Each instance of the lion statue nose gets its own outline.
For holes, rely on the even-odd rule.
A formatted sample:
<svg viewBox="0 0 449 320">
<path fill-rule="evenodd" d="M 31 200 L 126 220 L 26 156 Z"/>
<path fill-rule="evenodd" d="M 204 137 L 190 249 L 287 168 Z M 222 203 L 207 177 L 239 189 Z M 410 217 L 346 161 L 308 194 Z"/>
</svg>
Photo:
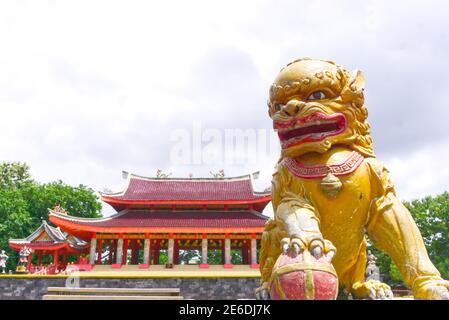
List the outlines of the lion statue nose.
<svg viewBox="0 0 449 320">
<path fill-rule="evenodd" d="M 283 106 L 282 111 L 285 115 L 292 116 L 294 116 L 300 112 L 301 110 L 305 105 L 305 103 L 301 101 L 295 99 L 291 99 L 287 104 Z"/>
</svg>

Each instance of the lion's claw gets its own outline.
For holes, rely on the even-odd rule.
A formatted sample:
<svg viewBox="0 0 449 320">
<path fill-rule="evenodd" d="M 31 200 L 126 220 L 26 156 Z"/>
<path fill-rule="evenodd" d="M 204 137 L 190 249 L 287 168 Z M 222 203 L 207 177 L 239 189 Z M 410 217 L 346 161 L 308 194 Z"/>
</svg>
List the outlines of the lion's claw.
<svg viewBox="0 0 449 320">
<path fill-rule="evenodd" d="M 303 250 L 304 246 L 303 242 L 299 239 L 298 238 L 295 238 L 291 239 L 291 244 L 290 246 L 292 251 L 295 255 L 299 255 Z"/>
<path fill-rule="evenodd" d="M 281 244 L 281 250 L 284 254 L 287 253 L 290 247 L 290 238 L 283 238 L 281 241 L 280 246 Z"/>
<path fill-rule="evenodd" d="M 255 294 L 256 300 L 267 300 L 271 299 L 269 291 L 269 287 L 268 283 L 264 282 L 263 285 L 255 290 Z"/>
<path fill-rule="evenodd" d="M 315 259 L 320 259 L 324 256 L 326 260 L 330 263 L 336 253 L 336 249 L 330 241 L 321 239 L 320 237 L 315 237 L 311 239 L 306 239 L 293 237 L 291 238 L 283 238 L 281 241 L 281 251 L 285 254 L 290 251 L 293 255 L 297 255 L 301 254 L 304 250 L 308 249 L 308 250 Z"/>
<path fill-rule="evenodd" d="M 323 253 L 324 245 L 324 243 L 320 240 L 313 240 L 310 245 L 310 251 L 315 258 L 316 260 L 320 259 Z"/>
<path fill-rule="evenodd" d="M 433 277 L 421 282 L 419 286 L 414 290 L 414 295 L 416 299 L 421 299 L 444 300 L 449 300 L 449 281 L 443 279 L 439 277 Z"/>
<path fill-rule="evenodd" d="M 376 280 L 370 280 L 365 282 L 358 282 L 353 285 L 353 294 L 358 298 L 368 298 L 374 300 L 384 300 L 393 298 L 393 294 L 390 287 L 386 284 Z"/>
</svg>

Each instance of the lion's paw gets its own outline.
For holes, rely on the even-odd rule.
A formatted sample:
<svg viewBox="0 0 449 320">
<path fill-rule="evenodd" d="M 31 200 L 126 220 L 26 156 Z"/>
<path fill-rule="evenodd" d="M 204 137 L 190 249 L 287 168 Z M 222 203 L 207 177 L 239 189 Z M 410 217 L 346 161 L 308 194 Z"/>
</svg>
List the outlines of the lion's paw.
<svg viewBox="0 0 449 320">
<path fill-rule="evenodd" d="M 353 284 L 352 288 L 352 292 L 355 297 L 359 299 L 367 299 L 378 300 L 391 299 L 393 298 L 393 294 L 390 287 L 386 284 L 376 280 L 370 280 L 365 282 L 357 282 Z"/>
<path fill-rule="evenodd" d="M 297 255 L 301 254 L 303 251 L 308 250 L 317 260 L 323 258 L 330 263 L 336 252 L 335 246 L 328 240 L 324 240 L 320 237 L 308 238 L 304 237 L 304 238 L 293 237 L 291 238 L 283 238 L 281 241 L 281 249 L 283 253 L 287 253 L 289 251 Z"/>
<path fill-rule="evenodd" d="M 269 284 L 266 282 L 259 287 L 260 288 L 255 289 L 255 294 L 256 300 L 269 300 L 270 298 L 269 288 Z"/>
<path fill-rule="evenodd" d="M 433 277 L 419 282 L 414 291 L 414 296 L 416 299 L 437 300 L 449 300 L 449 282 L 439 277 Z"/>
</svg>

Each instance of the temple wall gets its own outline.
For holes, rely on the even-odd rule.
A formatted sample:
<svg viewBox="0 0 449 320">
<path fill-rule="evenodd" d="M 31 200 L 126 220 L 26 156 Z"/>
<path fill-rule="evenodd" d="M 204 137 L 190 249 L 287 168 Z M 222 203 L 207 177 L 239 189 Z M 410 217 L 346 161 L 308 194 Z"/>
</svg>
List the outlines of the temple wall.
<svg viewBox="0 0 449 320">
<path fill-rule="evenodd" d="M 79 278 L 79 287 L 139 288 L 180 288 L 181 294 L 185 299 L 203 299 L 207 300 L 216 299 L 254 299 L 254 290 L 259 284 L 259 278 Z M 45 278 L 30 278 L 30 277 L 18 278 L 1 276 L 0 279 L 0 300 L 24 299 L 41 299 L 46 292 L 48 287 L 62 287 L 66 286 L 66 278 L 47 277 Z"/>
</svg>

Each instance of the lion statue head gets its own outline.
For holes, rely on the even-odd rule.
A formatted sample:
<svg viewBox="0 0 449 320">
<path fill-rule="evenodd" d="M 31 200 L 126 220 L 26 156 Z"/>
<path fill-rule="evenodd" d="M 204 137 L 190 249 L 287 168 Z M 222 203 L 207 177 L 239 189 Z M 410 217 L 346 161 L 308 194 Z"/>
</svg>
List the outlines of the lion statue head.
<svg viewBox="0 0 449 320">
<path fill-rule="evenodd" d="M 364 104 L 364 78 L 362 72 L 357 70 L 351 73 L 333 62 L 314 59 L 304 58 L 292 62 L 280 71 L 270 89 L 268 102 L 269 114 L 273 121 L 273 127 L 277 132 L 280 140 L 282 151 L 282 157 L 297 157 L 310 152 L 324 153 L 336 145 L 344 145 L 368 157 L 374 157 L 369 125 L 366 121 L 368 112 Z"/>
</svg>

